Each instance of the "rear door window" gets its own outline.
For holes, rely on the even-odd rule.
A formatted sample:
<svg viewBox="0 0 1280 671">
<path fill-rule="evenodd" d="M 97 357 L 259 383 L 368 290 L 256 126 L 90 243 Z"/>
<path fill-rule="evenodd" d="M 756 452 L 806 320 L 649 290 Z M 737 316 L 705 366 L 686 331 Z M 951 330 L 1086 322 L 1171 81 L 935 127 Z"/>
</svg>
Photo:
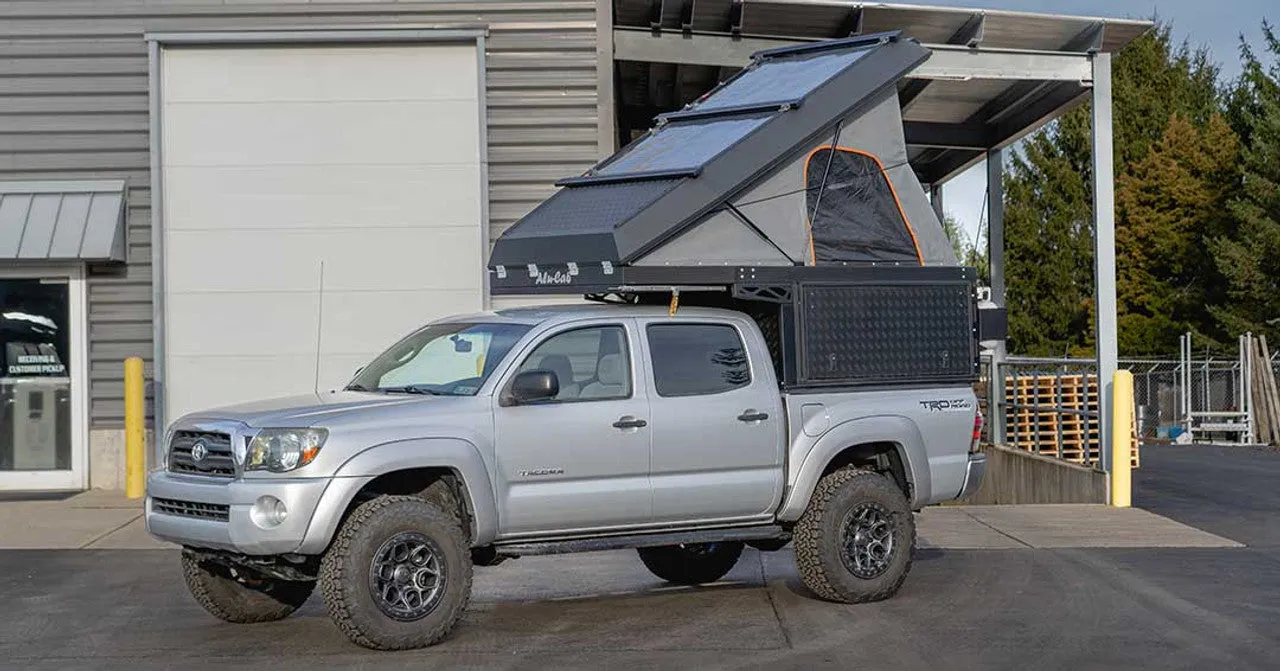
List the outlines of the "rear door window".
<svg viewBox="0 0 1280 671">
<path fill-rule="evenodd" d="M 653 367 L 656 391 L 660 396 L 667 397 L 717 394 L 750 385 L 751 375 L 746 351 L 736 327 L 720 324 L 678 324 L 650 324 L 647 329 L 648 344 Z"/>
</svg>

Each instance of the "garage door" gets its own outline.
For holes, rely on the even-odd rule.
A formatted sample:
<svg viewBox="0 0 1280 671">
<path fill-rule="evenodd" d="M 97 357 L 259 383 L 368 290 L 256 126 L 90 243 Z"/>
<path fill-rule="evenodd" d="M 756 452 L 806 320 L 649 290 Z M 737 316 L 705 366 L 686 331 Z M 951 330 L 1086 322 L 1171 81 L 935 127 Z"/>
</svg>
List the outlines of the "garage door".
<svg viewBox="0 0 1280 671">
<path fill-rule="evenodd" d="M 481 206 L 481 111 L 476 43 L 418 45 L 167 47 L 160 52 L 166 416 L 170 421 L 189 411 L 230 403 L 341 386 L 370 357 L 418 325 L 441 315 L 478 310 L 483 306 L 483 256 L 486 245 Z"/>
</svg>

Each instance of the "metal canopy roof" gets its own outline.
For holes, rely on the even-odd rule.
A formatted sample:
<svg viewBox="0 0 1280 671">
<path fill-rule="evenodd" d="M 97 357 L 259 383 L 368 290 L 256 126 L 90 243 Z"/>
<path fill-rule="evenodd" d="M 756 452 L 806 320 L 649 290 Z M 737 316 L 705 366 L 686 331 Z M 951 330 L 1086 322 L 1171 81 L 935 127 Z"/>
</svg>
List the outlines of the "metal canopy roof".
<svg viewBox="0 0 1280 671">
<path fill-rule="evenodd" d="M 125 184 L 123 180 L 93 181 L 0 182 L 0 259 L 26 261 L 125 261 L 126 232 L 124 224 Z"/>
<path fill-rule="evenodd" d="M 778 46 L 898 29 L 932 49 L 933 56 L 898 85 L 911 164 L 923 183 L 939 184 L 981 159 L 986 150 L 1006 146 L 1084 100 L 1092 83 L 1090 54 L 1118 51 L 1153 25 L 1151 21 L 1041 14 L 1023 12 L 813 0 L 614 0 L 614 52 L 618 74 L 616 93 L 620 145 L 649 127 L 653 116 L 683 107 L 748 63 L 751 52 Z"/>
</svg>

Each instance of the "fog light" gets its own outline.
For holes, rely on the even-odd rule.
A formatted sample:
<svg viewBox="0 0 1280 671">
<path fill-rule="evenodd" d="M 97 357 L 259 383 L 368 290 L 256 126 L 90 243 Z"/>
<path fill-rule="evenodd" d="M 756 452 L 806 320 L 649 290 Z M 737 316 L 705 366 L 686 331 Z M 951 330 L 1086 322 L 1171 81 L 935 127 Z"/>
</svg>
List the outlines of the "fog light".
<svg viewBox="0 0 1280 671">
<path fill-rule="evenodd" d="M 254 524 L 264 529 L 274 528 L 284 522 L 287 516 L 287 508 L 283 501 L 269 495 L 265 495 L 257 499 L 251 508 L 250 515 Z"/>
</svg>

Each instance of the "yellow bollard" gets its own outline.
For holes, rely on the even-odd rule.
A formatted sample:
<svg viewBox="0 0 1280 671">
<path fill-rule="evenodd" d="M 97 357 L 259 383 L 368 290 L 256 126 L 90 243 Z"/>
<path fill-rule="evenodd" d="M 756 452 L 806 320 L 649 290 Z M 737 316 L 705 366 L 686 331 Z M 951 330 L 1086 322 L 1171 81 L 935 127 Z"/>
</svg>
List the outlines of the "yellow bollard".
<svg viewBox="0 0 1280 671">
<path fill-rule="evenodd" d="M 1116 507 L 1131 507 L 1131 463 L 1134 396 L 1133 395 L 1133 377 L 1131 371 L 1120 370 L 1115 373 L 1113 388 L 1112 429 L 1111 490 L 1111 506 Z"/>
<path fill-rule="evenodd" d="M 139 357 L 129 357 L 124 363 L 125 429 L 125 449 L 126 475 L 125 492 L 128 499 L 140 499 L 145 493 L 145 428 L 144 369 L 143 360 Z"/>
</svg>

